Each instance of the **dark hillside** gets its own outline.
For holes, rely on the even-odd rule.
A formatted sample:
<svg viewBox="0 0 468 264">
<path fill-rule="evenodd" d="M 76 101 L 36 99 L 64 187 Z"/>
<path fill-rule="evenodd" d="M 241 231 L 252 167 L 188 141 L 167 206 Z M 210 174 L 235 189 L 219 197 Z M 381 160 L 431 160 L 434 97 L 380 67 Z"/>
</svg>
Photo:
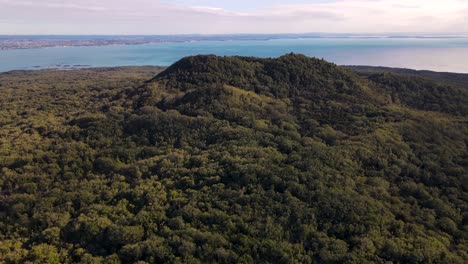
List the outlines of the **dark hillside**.
<svg viewBox="0 0 468 264">
<path fill-rule="evenodd" d="M 141 101 L 143 97 L 139 97 L 140 101 L 139 106 L 164 102 L 169 98 L 173 98 L 175 93 L 186 92 L 193 94 L 193 90 L 203 89 L 204 93 L 197 90 L 197 94 L 211 93 L 209 91 L 223 86 L 227 85 L 268 97 L 272 100 L 281 100 L 288 103 L 291 113 L 300 119 L 303 128 L 310 126 L 308 116 L 303 116 L 304 113 L 315 113 L 315 118 L 321 123 L 330 125 L 338 129 L 352 133 L 368 128 L 362 127 L 354 127 L 350 123 L 354 119 L 373 115 L 380 111 L 376 106 L 384 104 L 387 99 L 375 90 L 370 89 L 365 82 L 355 75 L 333 64 L 320 60 L 306 57 L 302 55 L 289 54 L 275 59 L 266 59 L 235 57 L 197 56 L 185 58 L 170 67 L 148 83 L 147 89 L 144 94 L 149 95 L 160 94 L 162 87 L 172 95 L 156 99 L 150 96 L 145 103 Z M 215 99 L 216 102 L 223 104 L 220 100 Z"/>
<path fill-rule="evenodd" d="M 347 93 L 358 93 L 360 89 L 350 73 L 333 64 L 324 61 L 295 54 L 288 54 L 275 59 L 262 59 L 247 57 L 220 57 L 212 55 L 187 57 L 174 64 L 151 81 L 166 81 L 168 87 L 176 87 L 182 90 L 208 84 L 220 83 L 237 87 L 257 93 L 271 95 L 277 98 L 282 98 L 300 95 L 304 93 L 314 93 L 314 97 L 320 97 L 332 92 Z"/>
</svg>

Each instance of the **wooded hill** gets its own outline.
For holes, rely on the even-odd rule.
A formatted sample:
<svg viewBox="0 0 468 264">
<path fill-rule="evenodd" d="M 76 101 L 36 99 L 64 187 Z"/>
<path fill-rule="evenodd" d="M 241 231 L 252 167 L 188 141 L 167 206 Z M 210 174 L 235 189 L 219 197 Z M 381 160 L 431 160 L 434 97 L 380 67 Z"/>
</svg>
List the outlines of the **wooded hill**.
<svg viewBox="0 0 468 264">
<path fill-rule="evenodd" d="M 468 260 L 468 195 L 468 86 L 385 72 L 357 73 L 322 60 L 290 54 L 274 59 L 235 57 L 199 56 L 185 58 L 158 74 L 162 69 L 150 67 L 95 69 L 65 72 L 54 71 L 14 72 L 0 75 L 0 190 L 0 262 L 11 263 L 255 263 L 464 263 Z"/>
</svg>

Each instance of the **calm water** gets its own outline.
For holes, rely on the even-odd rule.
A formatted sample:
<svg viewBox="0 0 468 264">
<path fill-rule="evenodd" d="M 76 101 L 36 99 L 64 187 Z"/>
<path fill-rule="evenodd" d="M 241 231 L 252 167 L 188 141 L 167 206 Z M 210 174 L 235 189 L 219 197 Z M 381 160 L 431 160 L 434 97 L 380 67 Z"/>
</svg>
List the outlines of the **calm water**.
<svg viewBox="0 0 468 264">
<path fill-rule="evenodd" d="M 468 73 L 468 39 L 408 39 L 386 38 L 373 39 L 355 38 L 323 38 L 319 39 L 297 39 L 262 41 L 222 41 L 151 44 L 127 46 L 80 47 L 13 50 L 0 51 L 0 72 L 22 69 L 33 69 L 63 65 L 87 65 L 95 67 L 110 66 L 145 65 L 155 65 L 166 66 L 171 64 L 185 56 L 199 54 L 236 55 L 266 57 L 275 57 L 292 52 L 325 59 L 340 65 L 364 65 L 396 67 Z"/>
</svg>

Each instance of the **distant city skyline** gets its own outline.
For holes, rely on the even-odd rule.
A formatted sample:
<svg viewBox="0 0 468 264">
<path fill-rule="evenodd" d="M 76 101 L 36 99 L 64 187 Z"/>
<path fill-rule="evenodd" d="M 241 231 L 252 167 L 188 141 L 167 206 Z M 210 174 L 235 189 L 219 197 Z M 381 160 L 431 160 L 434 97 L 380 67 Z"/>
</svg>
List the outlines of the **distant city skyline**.
<svg viewBox="0 0 468 264">
<path fill-rule="evenodd" d="M 151 0 L 50 0 L 37 1 L 27 0 L 0 0 L 0 35 L 31 34 L 97 34 L 136 35 L 189 34 L 292 33 L 322 32 L 339 33 L 405 33 L 410 32 L 440 34 L 459 34 L 468 32 L 468 0 L 337 0 L 315 0 L 311 1 L 299 0 L 286 1 L 264 0 L 253 1 L 241 0 L 234 1 L 192 0 L 155 1 Z"/>
</svg>

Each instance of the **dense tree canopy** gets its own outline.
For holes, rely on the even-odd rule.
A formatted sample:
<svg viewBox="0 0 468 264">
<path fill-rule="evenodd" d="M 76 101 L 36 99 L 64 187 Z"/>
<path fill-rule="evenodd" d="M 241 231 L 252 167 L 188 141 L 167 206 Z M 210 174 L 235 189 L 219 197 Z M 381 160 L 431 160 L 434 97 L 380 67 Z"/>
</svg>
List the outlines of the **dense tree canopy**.
<svg viewBox="0 0 468 264">
<path fill-rule="evenodd" d="M 183 59 L 164 71 L 155 67 L 98 69 L 65 72 L 55 71 L 13 72 L 0 75 L 0 218 L 0 262 L 13 263 L 384 263 L 467 263 L 468 213 L 467 209 L 468 157 L 468 86 L 458 85 L 391 73 L 374 72 L 359 74 L 321 60 L 290 54 L 274 59 L 235 57 L 196 56 Z"/>
</svg>

